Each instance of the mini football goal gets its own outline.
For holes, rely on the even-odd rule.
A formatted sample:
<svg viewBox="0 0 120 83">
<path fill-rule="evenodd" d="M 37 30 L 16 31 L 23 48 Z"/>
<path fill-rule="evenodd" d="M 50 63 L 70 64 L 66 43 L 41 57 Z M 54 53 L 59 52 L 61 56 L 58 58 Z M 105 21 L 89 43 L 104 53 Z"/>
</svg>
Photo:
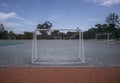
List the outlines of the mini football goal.
<svg viewBox="0 0 120 83">
<path fill-rule="evenodd" d="M 32 51 L 31 63 L 32 62 L 34 64 L 68 64 L 79 63 L 83 63 L 85 62 L 84 51 L 83 32 L 79 29 L 36 29 L 33 33 Z"/>
<path fill-rule="evenodd" d="M 113 34 L 111 33 L 102 33 L 100 34 L 96 34 L 95 39 L 95 40 L 99 40 L 108 42 L 114 39 Z"/>
</svg>

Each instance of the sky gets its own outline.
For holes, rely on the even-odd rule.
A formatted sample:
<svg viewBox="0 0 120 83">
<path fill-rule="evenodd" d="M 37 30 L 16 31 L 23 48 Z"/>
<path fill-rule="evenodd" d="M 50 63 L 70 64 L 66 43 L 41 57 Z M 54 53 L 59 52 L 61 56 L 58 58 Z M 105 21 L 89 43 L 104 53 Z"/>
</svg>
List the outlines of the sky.
<svg viewBox="0 0 120 83">
<path fill-rule="evenodd" d="M 53 24 L 52 28 L 57 28 L 57 29 L 61 28 L 64 29 L 65 28 L 69 29 L 78 27 L 82 30 L 84 31 L 87 30 L 92 27 L 97 23 L 105 23 L 105 18 L 111 13 L 115 13 L 119 15 L 120 17 L 120 0 L 0 0 L 0 23 L 3 23 L 6 28 L 10 30 L 12 30 L 16 33 L 21 33 L 24 31 L 33 31 L 35 30 L 37 25 L 40 24 L 44 23 L 45 21 L 49 21 Z"/>
</svg>

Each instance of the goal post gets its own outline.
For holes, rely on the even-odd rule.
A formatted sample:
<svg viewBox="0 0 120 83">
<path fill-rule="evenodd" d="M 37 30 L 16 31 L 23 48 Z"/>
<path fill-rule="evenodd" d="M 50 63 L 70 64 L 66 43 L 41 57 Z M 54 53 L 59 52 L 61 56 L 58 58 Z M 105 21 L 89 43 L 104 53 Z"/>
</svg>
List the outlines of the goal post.
<svg viewBox="0 0 120 83">
<path fill-rule="evenodd" d="M 80 63 L 84 63 L 85 61 L 84 53 L 84 49 L 83 32 L 79 29 L 36 29 L 33 33 L 32 50 L 31 62 L 34 64 L 67 64 Z"/>
<path fill-rule="evenodd" d="M 95 40 L 99 40 L 108 41 L 106 42 L 110 41 L 110 38 L 111 34 L 109 33 L 100 33 L 102 34 L 96 34 L 95 39 Z"/>
</svg>

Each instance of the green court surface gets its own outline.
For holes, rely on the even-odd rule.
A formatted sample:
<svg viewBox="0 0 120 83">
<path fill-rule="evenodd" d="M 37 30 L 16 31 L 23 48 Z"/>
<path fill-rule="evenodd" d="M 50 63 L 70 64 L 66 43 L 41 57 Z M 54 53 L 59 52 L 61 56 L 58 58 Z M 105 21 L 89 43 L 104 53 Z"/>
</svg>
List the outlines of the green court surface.
<svg viewBox="0 0 120 83">
<path fill-rule="evenodd" d="M 34 64 L 31 63 L 32 53 L 32 40 L 0 40 L 0 66 L 34 66 L 38 67 L 39 66 L 43 67 L 47 66 L 52 67 L 52 66 L 57 67 L 59 66 L 60 68 L 62 66 L 67 67 L 65 66 L 74 67 L 72 66 L 77 67 L 107 67 L 116 66 L 120 66 L 120 42 L 114 41 L 116 42 L 111 42 L 105 43 L 107 42 L 101 42 L 93 40 L 84 40 L 85 63 L 77 63 L 75 61 L 77 61 L 77 57 L 78 53 L 76 50 L 78 50 L 75 48 L 77 40 L 76 42 L 75 39 L 73 43 L 73 41 L 65 41 L 67 40 L 60 42 L 61 41 L 49 40 L 50 41 L 45 40 L 37 41 L 37 61 L 35 61 L 36 63 Z M 71 62 L 68 61 L 68 60 L 73 61 Z M 60 60 L 61 61 L 63 62 L 61 64 Z M 37 62 L 40 64 L 36 64 Z M 65 63 L 63 63 L 64 60 Z M 66 61 L 67 61 L 69 62 L 67 63 Z M 47 50 L 49 51 L 46 51 Z"/>
<path fill-rule="evenodd" d="M 20 44 L 24 44 L 19 42 L 13 41 L 3 41 L 1 42 L 0 43 L 0 47 L 11 46 Z"/>
</svg>

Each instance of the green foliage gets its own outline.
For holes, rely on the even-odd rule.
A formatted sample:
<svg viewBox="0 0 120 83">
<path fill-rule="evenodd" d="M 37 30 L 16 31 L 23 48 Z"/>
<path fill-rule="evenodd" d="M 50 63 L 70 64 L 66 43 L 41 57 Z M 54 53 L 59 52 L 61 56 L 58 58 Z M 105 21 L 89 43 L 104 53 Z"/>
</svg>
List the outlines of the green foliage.
<svg viewBox="0 0 120 83">
<path fill-rule="evenodd" d="M 8 35 L 9 35 L 7 30 L 5 30 L 5 26 L 4 28 L 3 24 L 0 24 L 0 39 L 8 39 Z"/>
<path fill-rule="evenodd" d="M 38 24 L 37 26 L 37 30 L 38 29 L 51 29 L 52 25 L 53 24 L 48 21 L 46 21 L 46 22 L 42 24 Z M 48 31 L 46 30 L 40 30 L 38 31 L 42 34 L 42 38 L 47 38 L 48 36 L 48 34 L 49 30 Z"/>
<path fill-rule="evenodd" d="M 0 32 L 4 32 L 5 28 L 2 23 L 1 25 L 0 23 Z"/>
<path fill-rule="evenodd" d="M 95 26 L 89 29 L 83 33 L 83 37 L 86 39 L 94 39 L 96 34 L 105 33 L 112 33 L 114 37 L 114 38 L 119 39 L 120 39 L 120 19 L 118 15 L 114 13 L 109 14 L 105 19 L 105 23 L 104 24 L 100 24 L 100 23 L 95 24 Z M 31 32 L 24 32 L 24 34 L 15 34 L 15 33 L 11 31 L 7 31 L 2 23 L 1 25 L 0 23 L 0 39 L 8 39 L 9 36 L 16 36 L 16 39 L 32 39 L 33 35 L 33 33 Z M 65 32 L 67 33 L 61 32 L 56 30 L 51 32 L 49 36 L 48 32 L 49 34 L 49 30 L 45 31 L 47 30 L 39 30 L 39 31 L 41 34 L 42 39 L 47 39 L 45 38 L 49 39 L 50 37 L 50 39 L 55 37 L 58 38 L 56 37 L 61 37 L 62 39 L 66 39 L 75 34 L 78 34 L 75 32 Z M 43 24 L 39 24 L 37 25 L 37 29 L 51 29 L 52 25 L 52 23 L 48 21 L 44 22 Z M 79 37 L 75 35 L 77 39 Z"/>
<path fill-rule="evenodd" d="M 106 16 L 106 21 L 109 25 L 112 24 L 110 25 L 115 26 L 119 24 L 120 22 L 119 16 L 117 14 L 113 13 L 111 13 L 107 18 Z"/>
<path fill-rule="evenodd" d="M 101 33 L 112 33 L 113 36 L 115 36 L 113 37 L 117 39 L 120 38 L 120 20 L 118 15 L 114 13 L 111 13 L 107 18 L 106 16 L 106 20 L 105 20 L 107 24 L 101 24 L 99 23 L 94 25 L 96 26 L 89 29 L 89 30 L 84 32 L 84 38 L 86 39 L 90 39 L 95 38 L 95 35 Z"/>
<path fill-rule="evenodd" d="M 32 39 L 33 35 L 33 33 L 31 32 L 24 32 L 24 36 L 23 34 L 24 38 L 25 39 Z"/>
</svg>

